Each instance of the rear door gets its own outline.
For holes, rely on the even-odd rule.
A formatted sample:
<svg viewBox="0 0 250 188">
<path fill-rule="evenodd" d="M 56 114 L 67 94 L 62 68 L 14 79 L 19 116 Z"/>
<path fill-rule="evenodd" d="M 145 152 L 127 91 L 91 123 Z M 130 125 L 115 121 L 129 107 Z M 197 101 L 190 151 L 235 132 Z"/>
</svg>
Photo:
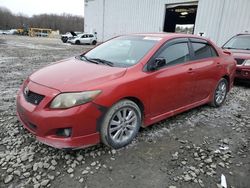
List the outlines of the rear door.
<svg viewBox="0 0 250 188">
<path fill-rule="evenodd" d="M 155 116 L 167 113 L 192 103 L 192 95 L 195 85 L 194 73 L 192 67 L 192 62 L 190 62 L 191 57 L 190 56 L 188 39 L 184 38 L 179 39 L 175 39 L 168 42 L 152 57 L 150 61 L 153 61 L 157 58 L 164 58 L 166 61 L 166 66 L 159 69 L 150 73 L 150 80 L 151 94 L 150 101 L 151 115 Z"/>
<path fill-rule="evenodd" d="M 193 66 L 193 70 L 194 70 L 196 74 L 195 75 L 196 84 L 193 97 L 194 97 L 194 101 L 197 102 L 207 98 L 211 92 L 214 88 L 218 81 L 220 79 L 222 66 L 221 65 L 220 59 L 217 52 L 211 44 L 210 44 L 205 40 L 200 39 L 190 38 L 192 54 Z"/>
</svg>

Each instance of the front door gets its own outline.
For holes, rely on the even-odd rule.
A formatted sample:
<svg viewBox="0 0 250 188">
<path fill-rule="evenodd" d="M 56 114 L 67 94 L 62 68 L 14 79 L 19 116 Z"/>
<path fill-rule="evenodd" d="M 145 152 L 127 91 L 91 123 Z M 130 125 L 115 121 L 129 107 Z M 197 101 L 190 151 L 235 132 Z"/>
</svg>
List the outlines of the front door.
<svg viewBox="0 0 250 188">
<path fill-rule="evenodd" d="M 151 79 L 150 78 L 151 95 L 150 102 L 151 112 L 152 116 L 162 115 L 185 106 L 193 103 L 193 92 L 195 85 L 195 74 L 192 68 L 192 63 L 190 60 L 189 45 L 188 40 L 180 39 L 182 40 L 173 40 L 165 45 L 152 59 L 153 60 L 156 58 L 164 58 L 166 61 L 166 66 L 159 69 L 150 73 Z"/>
</svg>

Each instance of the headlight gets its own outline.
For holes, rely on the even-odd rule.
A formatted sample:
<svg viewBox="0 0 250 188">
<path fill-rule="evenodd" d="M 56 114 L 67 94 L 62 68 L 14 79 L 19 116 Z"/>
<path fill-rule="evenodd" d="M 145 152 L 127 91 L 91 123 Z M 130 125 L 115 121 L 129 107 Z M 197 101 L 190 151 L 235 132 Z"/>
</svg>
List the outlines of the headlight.
<svg viewBox="0 0 250 188">
<path fill-rule="evenodd" d="M 243 65 L 246 66 L 250 66 L 250 58 L 249 60 L 245 60 Z"/>
<path fill-rule="evenodd" d="M 87 103 L 91 101 L 97 97 L 101 92 L 101 90 L 97 90 L 93 91 L 88 91 L 76 93 L 64 93 L 60 94 L 54 98 L 50 105 L 50 109 L 51 108 L 57 109 L 56 108 L 60 109 L 64 108 L 68 108 L 79 105 Z"/>
</svg>

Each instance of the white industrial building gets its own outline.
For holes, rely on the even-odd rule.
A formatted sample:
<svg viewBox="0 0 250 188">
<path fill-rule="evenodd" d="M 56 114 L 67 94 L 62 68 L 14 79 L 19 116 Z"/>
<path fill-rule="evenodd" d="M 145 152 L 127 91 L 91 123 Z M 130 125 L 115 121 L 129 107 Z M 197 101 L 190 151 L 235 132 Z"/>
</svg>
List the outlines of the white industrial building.
<svg viewBox="0 0 250 188">
<path fill-rule="evenodd" d="M 219 45 L 221 45 L 234 35 L 241 32 L 250 31 L 250 0 L 180 0 L 85 0 L 85 31 L 90 32 L 96 32 L 99 41 L 103 41 L 117 35 L 142 32 L 176 32 L 177 26 L 190 26 L 194 28 L 191 32 L 198 34 L 202 33 Z"/>
</svg>

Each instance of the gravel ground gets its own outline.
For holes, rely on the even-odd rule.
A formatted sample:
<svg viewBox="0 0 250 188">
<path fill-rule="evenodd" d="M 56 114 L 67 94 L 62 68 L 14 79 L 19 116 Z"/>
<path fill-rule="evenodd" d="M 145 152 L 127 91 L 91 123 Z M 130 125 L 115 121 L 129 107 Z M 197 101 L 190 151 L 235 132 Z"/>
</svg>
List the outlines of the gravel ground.
<svg viewBox="0 0 250 188">
<path fill-rule="evenodd" d="M 250 152 L 249 148 L 250 136 L 249 132 L 250 124 L 250 85 L 236 85 L 230 93 L 224 105 L 220 108 L 216 109 L 205 105 L 173 117 L 141 130 L 137 138 L 128 147 L 118 150 L 112 150 L 100 144 L 96 146 L 76 151 L 67 151 L 55 149 L 40 143 L 22 127 L 15 114 L 15 96 L 20 85 L 26 77 L 34 71 L 52 62 L 78 54 L 93 46 L 75 46 L 64 44 L 58 39 L 36 38 L 9 36 L 0 36 L 0 145 L 0 187 L 89 187 L 116 187 L 142 187 L 177 188 L 182 187 L 186 188 L 205 187 L 212 188 L 221 187 L 221 175 L 225 175 L 227 187 L 236 188 L 250 188 Z"/>
</svg>

